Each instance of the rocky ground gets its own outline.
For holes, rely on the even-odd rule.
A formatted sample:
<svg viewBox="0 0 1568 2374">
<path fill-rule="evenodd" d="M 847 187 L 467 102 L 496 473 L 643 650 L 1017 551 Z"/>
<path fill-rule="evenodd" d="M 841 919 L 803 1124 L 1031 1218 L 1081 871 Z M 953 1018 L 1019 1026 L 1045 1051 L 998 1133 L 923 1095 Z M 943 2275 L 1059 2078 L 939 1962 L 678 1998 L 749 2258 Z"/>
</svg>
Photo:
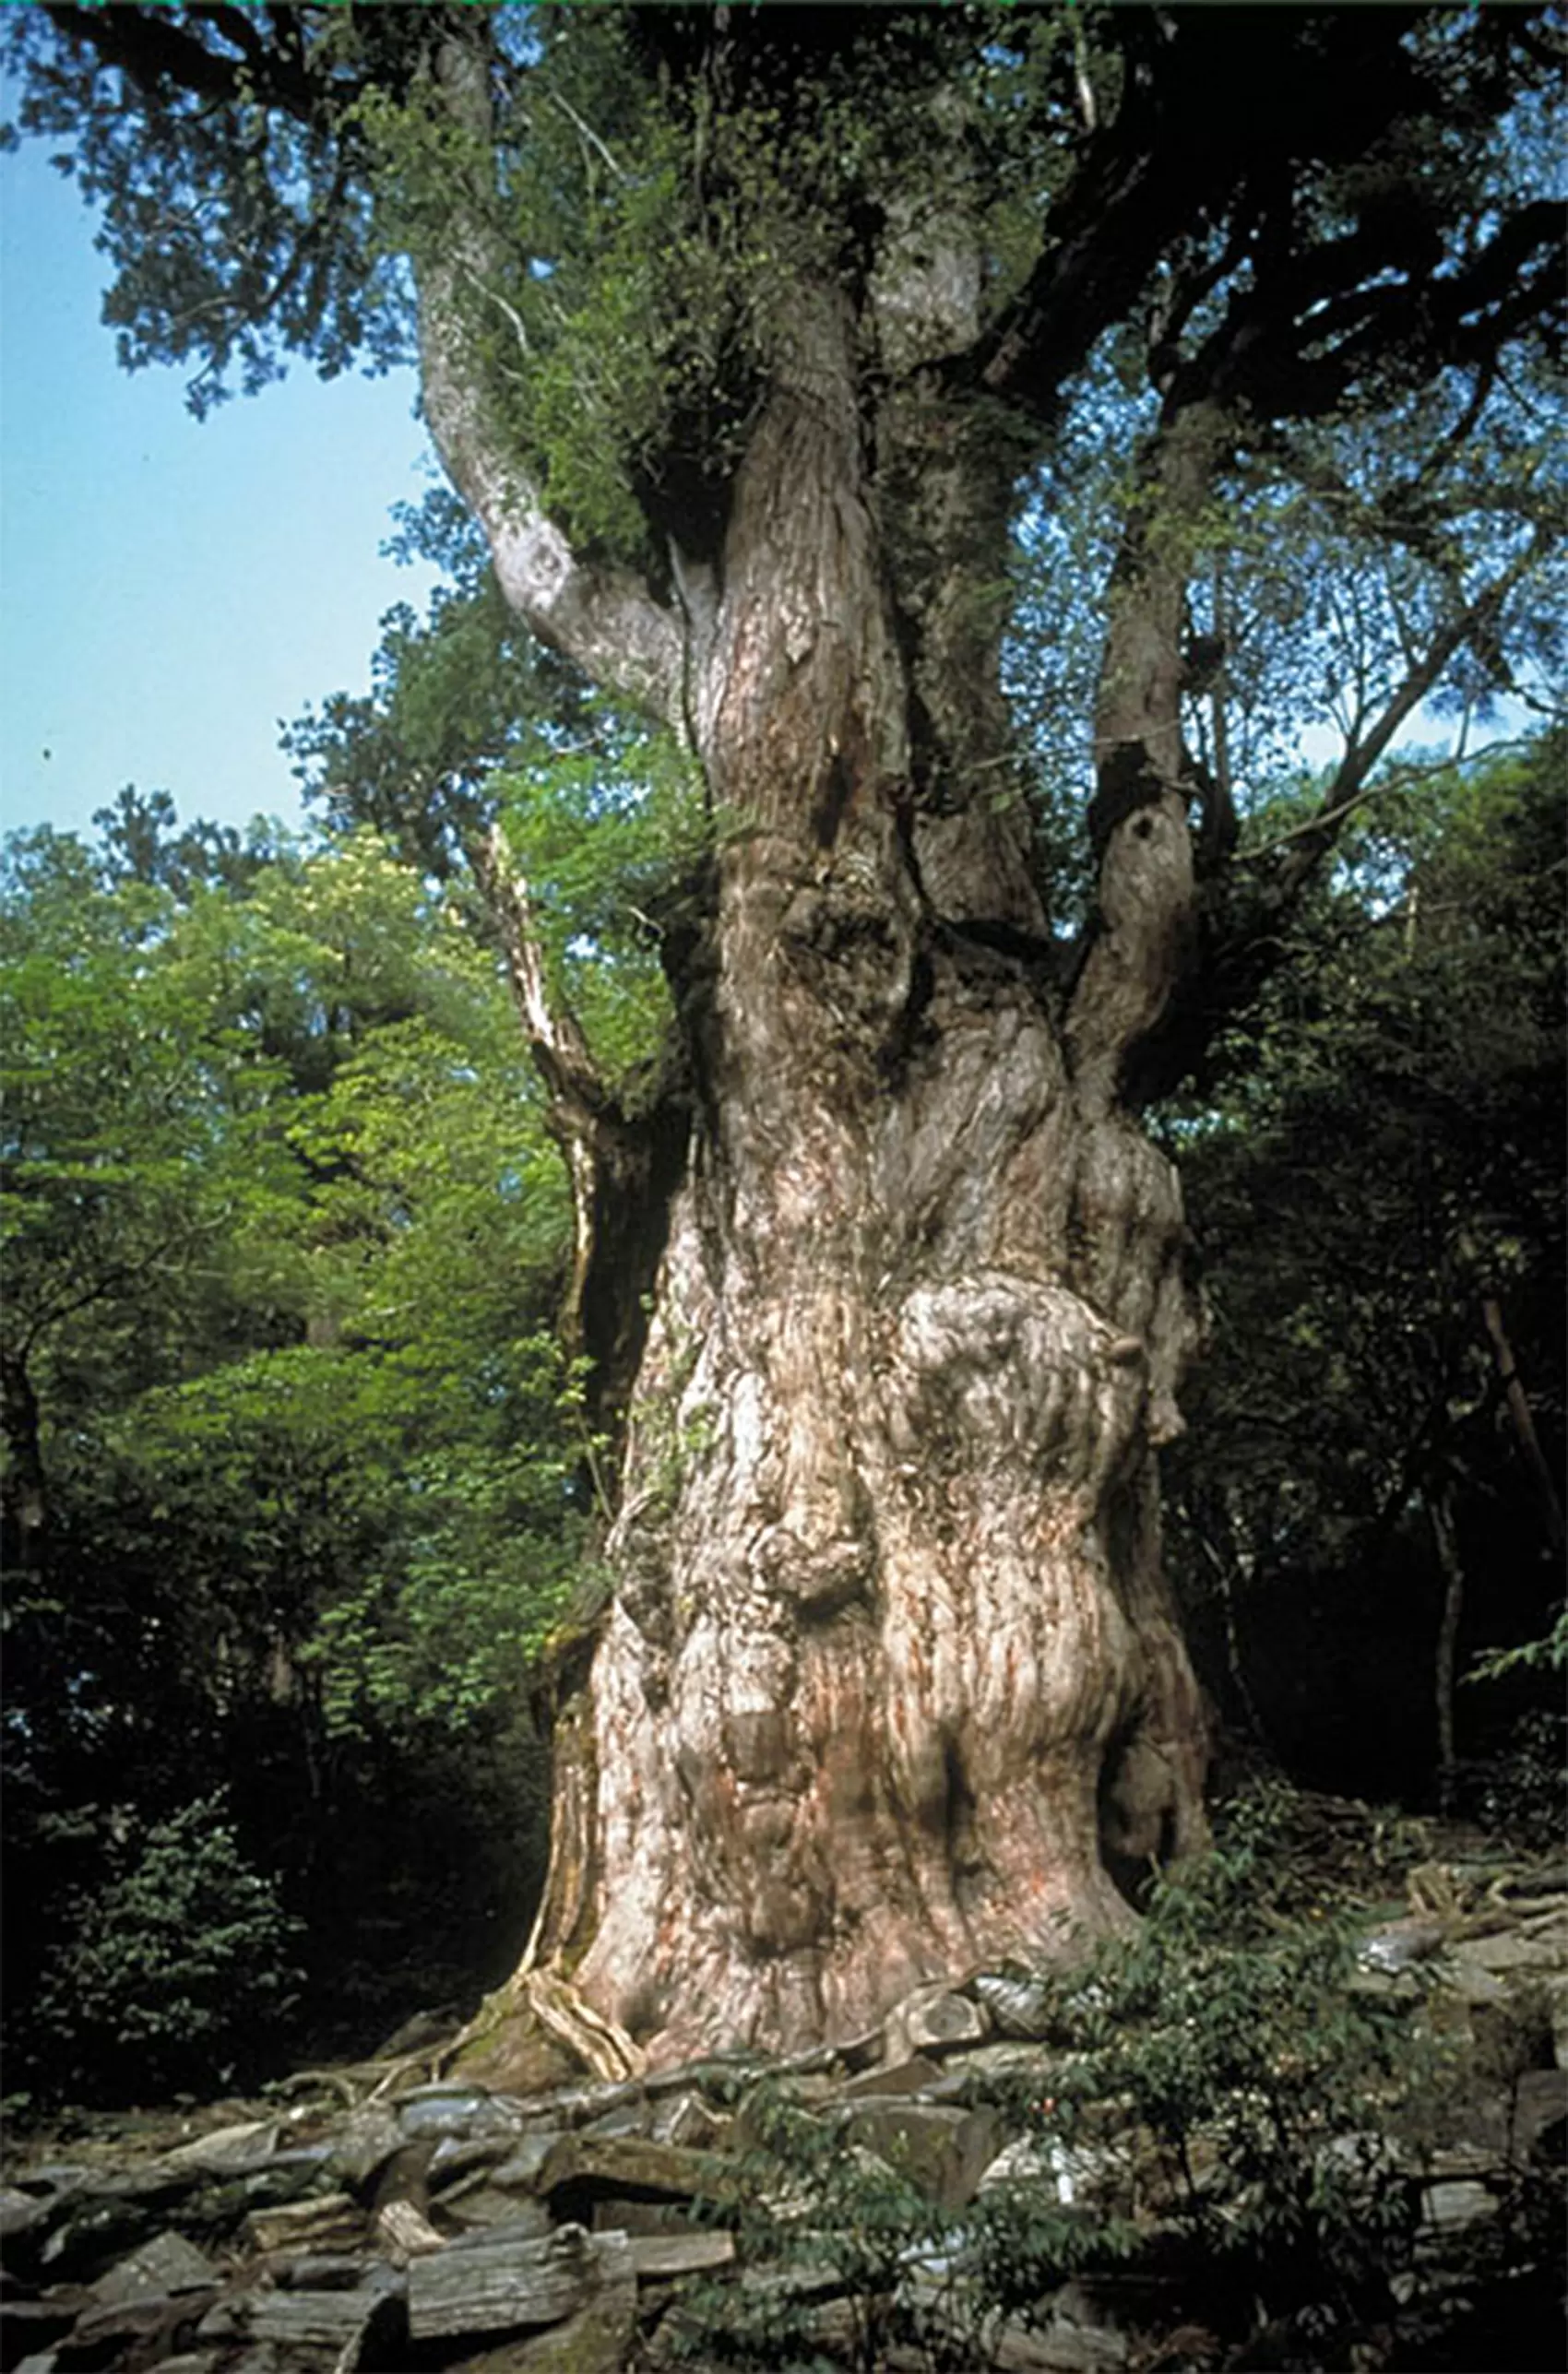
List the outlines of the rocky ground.
<svg viewBox="0 0 1568 2374">
<path fill-rule="evenodd" d="M 1065 2282 L 1014 2312 L 980 2313 L 940 2236 L 987 2188 L 1008 2184 L 1083 2214 L 1130 2163 L 1123 2136 L 1065 2158 L 1020 2131 L 1004 2106 L 1050 2087 L 1058 2049 L 1039 2038 L 1027 1981 L 980 1973 L 961 1989 L 925 1988 L 853 2046 L 771 2064 L 740 2054 L 633 2080 L 503 2092 L 447 2073 L 448 2039 L 402 2035 L 374 2061 L 300 2073 L 257 2101 L 70 2122 L 12 2142 L 0 2196 L 0 2366 L 8 2374 L 159 2368 L 161 2374 L 331 2374 L 461 2367 L 471 2374 L 584 2374 L 726 2362 L 727 2300 L 745 2306 L 754 2363 L 1099 2374 L 1301 2361 L 1256 2336 L 1241 2358 L 1188 2311 L 1157 2200 L 1134 2202 L 1148 2246 L 1119 2273 Z M 1420 1996 L 1419 2014 L 1474 2048 L 1481 2069 L 1489 2031 L 1543 2026 L 1534 2062 L 1467 2090 L 1419 2153 L 1391 2139 L 1418 2200 L 1428 2285 L 1439 2296 L 1454 2241 L 1486 2226 L 1534 2170 L 1549 2185 L 1568 2131 L 1568 1874 L 1461 1842 L 1469 1853 L 1426 1854 L 1405 1872 L 1404 1902 L 1367 1905 L 1357 1986 Z M 788 2104 L 839 2160 L 914 2186 L 932 2206 L 931 2238 L 884 2266 L 875 2282 L 911 2313 L 869 2316 L 865 2266 L 846 2235 L 823 2230 L 809 2182 L 789 2186 L 756 2217 L 758 2101 Z M 1561 2362 L 1560 2341 L 1486 2342 L 1495 2374 Z M 1478 2366 L 1456 2339 L 1420 2358 L 1363 2352 L 1362 2365 Z"/>
</svg>

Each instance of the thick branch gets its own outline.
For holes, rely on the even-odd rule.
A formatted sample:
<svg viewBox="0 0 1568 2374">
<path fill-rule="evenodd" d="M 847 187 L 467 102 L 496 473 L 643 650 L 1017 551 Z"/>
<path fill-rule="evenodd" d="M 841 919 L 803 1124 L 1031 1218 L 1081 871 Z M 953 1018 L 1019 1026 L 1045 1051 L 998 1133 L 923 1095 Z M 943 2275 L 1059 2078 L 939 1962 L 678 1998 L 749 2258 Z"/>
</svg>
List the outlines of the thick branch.
<svg viewBox="0 0 1568 2374">
<path fill-rule="evenodd" d="M 486 386 L 472 291 L 449 258 L 426 266 L 421 276 L 421 348 L 424 415 L 448 475 L 486 531 L 498 582 L 509 606 L 531 631 L 594 680 L 679 730 L 683 728 L 683 632 L 675 613 L 655 601 L 645 582 L 625 569 L 586 564 L 576 555 L 562 530 L 549 518 L 512 440 L 498 425 Z"/>
<path fill-rule="evenodd" d="M 1489 1292 L 1482 1298 L 1482 1317 L 1519 1446 L 1536 1486 L 1548 1535 L 1554 1550 L 1561 1556 L 1568 1539 L 1554 1476 L 1542 1450 L 1497 1296 Z"/>
<path fill-rule="evenodd" d="M 0 1417 L 6 1454 L 3 1484 L 4 1513 L 9 1537 L 6 1543 L 6 1563 L 36 1581 L 44 1571 L 48 1519 L 48 1490 L 41 1446 L 41 1423 L 38 1399 L 23 1356 L 0 1349 Z"/>
<path fill-rule="evenodd" d="M 1539 200 L 1518 208 L 1468 263 L 1452 273 L 1433 273 L 1431 253 L 1411 254 L 1402 227 L 1362 229 L 1282 261 L 1236 294 L 1223 319 L 1182 373 L 1185 382 L 1234 406 L 1243 404 L 1258 421 L 1320 418 L 1340 406 L 1367 369 L 1392 363 L 1409 382 L 1427 380 L 1446 367 L 1485 367 L 1509 339 L 1533 325 L 1547 326 L 1561 315 L 1565 260 L 1561 209 Z M 1390 267 L 1405 277 L 1386 279 Z"/>
<path fill-rule="evenodd" d="M 1122 1094 L 1127 1100 L 1142 1104 L 1166 1094 L 1194 1071 L 1226 1022 L 1250 1006 L 1289 952 L 1289 924 L 1308 885 L 1334 847 L 1348 816 L 1380 788 L 1374 772 L 1403 725 L 1435 686 L 1455 652 L 1497 614 L 1512 590 L 1540 555 L 1534 542 L 1510 567 L 1447 621 L 1388 700 L 1369 730 L 1353 742 L 1313 817 L 1265 849 L 1245 854 L 1234 861 L 1237 868 L 1255 869 L 1265 857 L 1275 861 L 1264 881 L 1243 900 L 1219 882 L 1190 912 L 1191 936 L 1183 945 L 1187 962 L 1174 976 L 1154 1019 L 1135 1032 L 1136 1078 L 1125 1076 L 1127 1042 L 1123 1041 Z M 1098 979 L 1114 970 L 1114 948 L 1091 944 L 1073 1006 L 1087 1011 Z M 1084 1019 L 1077 1026 L 1097 1047 L 1109 1025 Z"/>
<path fill-rule="evenodd" d="M 45 12 L 58 30 L 74 42 L 90 48 L 105 65 L 121 69 L 146 91 L 157 95 L 173 89 L 219 104 L 229 104 L 243 95 L 279 109 L 303 124 L 313 120 L 320 96 L 304 65 L 299 46 L 261 42 L 245 12 L 236 7 L 212 7 L 191 11 L 243 52 L 239 59 L 217 52 L 173 22 L 165 11 L 152 8 L 52 6 Z"/>
<path fill-rule="evenodd" d="M 543 949 L 535 924 L 527 883 L 510 863 L 499 825 L 474 860 L 481 889 L 500 927 L 513 992 L 533 1059 L 550 1097 L 550 1124 L 566 1163 L 574 1210 L 574 1261 L 566 1308 L 568 1349 L 579 1349 L 583 1294 L 593 1254 L 599 1138 L 612 1112 L 611 1101 L 575 1015 L 549 994 Z"/>
<path fill-rule="evenodd" d="M 553 1101 L 572 1107 L 590 1124 L 608 1109 L 609 1098 L 580 1027 L 569 1008 L 552 1001 L 548 989 L 544 956 L 533 915 L 527 882 L 511 864 L 499 825 L 472 858 L 481 889 L 501 929 L 512 988 L 536 1063 Z"/>
<path fill-rule="evenodd" d="M 511 864 L 499 826 L 469 855 L 480 887 L 501 932 L 512 989 L 529 1046 L 549 1098 L 548 1122 L 566 1166 L 574 1212 L 574 1259 L 562 1318 L 567 1354 L 587 1361 L 596 1417 L 612 1431 L 618 1429 L 646 1334 L 646 1306 L 664 1239 L 669 1202 L 683 1165 L 690 1117 L 681 1098 L 667 1094 L 634 1119 L 600 1073 L 576 1017 L 552 991 L 526 881 Z"/>
<path fill-rule="evenodd" d="M 1195 778 L 1182 740 L 1182 633 L 1188 578 L 1215 470 L 1228 445 L 1229 423 L 1214 404 L 1170 405 L 1142 459 L 1140 490 L 1130 510 L 1112 578 L 1096 718 L 1097 787 L 1087 821 L 1099 867 L 1098 916 L 1065 1025 L 1081 1100 L 1099 1110 L 1125 1090 L 1128 1058 L 1163 1022 L 1195 953 L 1195 881 L 1186 804 Z"/>
<path fill-rule="evenodd" d="M 1126 313 L 1158 260 L 1185 233 L 1221 211 L 1259 176 L 1276 175 L 1297 156 L 1328 160 L 1357 155 L 1399 109 L 1411 89 L 1412 68 L 1400 45 L 1417 12 L 1388 6 L 1322 18 L 1312 44 L 1301 42 L 1300 15 L 1283 10 L 1118 11 L 1114 25 L 1125 56 L 1124 95 L 1114 121 L 1087 145 L 1080 167 L 1047 221 L 1044 252 L 1024 290 L 960 366 L 987 387 L 1048 415 L 1105 327 Z M 1269 89 L 1269 106 L 1237 110 L 1236 89 Z"/>
<path fill-rule="evenodd" d="M 424 414 L 443 463 L 486 533 L 500 587 L 511 607 L 535 635 L 579 666 L 590 678 L 682 730 L 684 640 L 680 622 L 631 570 L 582 561 L 544 509 L 539 491 L 518 456 L 516 433 L 501 420 L 492 392 L 480 315 L 483 291 L 505 280 L 495 242 L 485 228 L 482 192 L 456 189 L 440 246 L 418 265 L 421 362 Z M 487 156 L 493 133 L 487 63 L 467 28 L 438 44 L 434 78 L 449 115 Z"/>
</svg>

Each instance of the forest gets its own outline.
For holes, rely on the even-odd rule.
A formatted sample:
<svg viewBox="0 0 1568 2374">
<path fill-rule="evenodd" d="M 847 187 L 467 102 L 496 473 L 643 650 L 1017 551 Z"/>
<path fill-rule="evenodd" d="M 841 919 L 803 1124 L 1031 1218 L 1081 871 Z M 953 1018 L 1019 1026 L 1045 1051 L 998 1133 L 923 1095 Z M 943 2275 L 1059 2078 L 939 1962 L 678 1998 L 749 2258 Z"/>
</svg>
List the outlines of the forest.
<svg viewBox="0 0 1568 2374">
<path fill-rule="evenodd" d="M 790 2182 L 861 2251 L 837 2328 L 708 2302 L 581 2362 L 890 2366 L 1548 2365 L 1561 2344 L 1548 2179 L 1514 2163 L 1462 2298 L 1420 2269 L 1431 2171 L 1396 2248 L 1384 2164 L 1291 2189 L 1372 2083 L 1430 2095 L 1442 1987 L 1336 1992 L 1408 1897 L 1448 1951 L 1538 1888 L 1563 1843 L 1564 1147 L 1561 23 L 1551 10 L 1098 8 L 19 8 L 6 28 L 24 136 L 49 137 L 102 214 L 109 323 L 126 367 L 176 366 L 198 414 L 303 362 L 327 373 L 413 357 L 448 488 L 399 515 L 397 541 L 443 573 L 426 612 L 389 612 L 365 697 L 329 688 L 284 736 L 310 822 L 215 825 L 152 787 L 108 787 L 93 834 L 11 833 L 0 881 L 6 2115 L 20 2134 L 267 2095 L 305 2066 L 368 2067 L 414 2019 L 494 2102 L 752 2056 L 748 2070 L 904 2036 L 909 2067 L 997 2034 L 1059 2059 L 1006 2073 L 1038 2159 L 934 2214 L 903 2132 L 886 2186 L 784 2089 L 733 2119 L 772 2173 L 721 2227 L 768 2261 Z M 1119 2357 L 989 2355 L 957 2293 L 1033 2332 L 1064 2285 L 1146 2261 L 1149 2223 L 1072 2214 L 1063 2160 L 1114 2098 L 1181 2169 L 1165 2224 L 1206 2276 Z M 445 2293 L 384 2307 L 267 2365 L 440 2365 Z M 1564 2057 L 1557 1964 L 1481 2037 L 1518 2105 Z M 1193 2152 L 1219 2117 L 1241 2192 L 1222 2210 Z M 554 2249 L 588 2198 L 578 2164 L 551 2195 Z M 938 2237 L 944 2318 L 907 2292 Z M 86 2321 L 50 2368 L 161 2361 L 91 2354 Z"/>
</svg>

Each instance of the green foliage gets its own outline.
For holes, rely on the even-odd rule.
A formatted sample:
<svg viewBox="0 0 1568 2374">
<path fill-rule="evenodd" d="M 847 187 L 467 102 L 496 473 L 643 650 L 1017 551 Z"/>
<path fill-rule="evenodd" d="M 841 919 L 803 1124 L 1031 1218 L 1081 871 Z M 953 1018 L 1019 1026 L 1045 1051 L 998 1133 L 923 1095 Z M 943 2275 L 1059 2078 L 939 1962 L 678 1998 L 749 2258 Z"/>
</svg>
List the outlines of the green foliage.
<svg viewBox="0 0 1568 2374">
<path fill-rule="evenodd" d="M 581 1023 L 602 1075 L 620 1086 L 649 1073 L 669 1044 L 673 1016 L 660 951 L 666 933 L 693 924 L 711 832 L 699 776 L 670 737 L 627 728 L 610 714 L 591 740 L 502 776 L 496 785 L 507 847 L 529 887 L 530 907 L 558 996 L 563 997 Z"/>
<path fill-rule="evenodd" d="M 628 11 L 538 10 L 495 142 L 505 167 L 484 205 L 495 251 L 469 293 L 487 336 L 493 382 L 520 453 L 530 460 L 552 510 L 582 545 L 665 568 L 664 532 L 677 520 L 688 552 L 712 540 L 755 412 L 768 348 L 800 286 L 838 272 L 874 216 L 894 215 L 913 240 L 956 208 L 978 224 L 987 255 L 992 303 L 1004 303 L 1039 252 L 1041 202 L 1064 180 L 1071 153 L 1060 137 L 1074 36 L 1059 14 L 997 25 L 978 54 L 969 26 L 930 11 L 893 10 L 834 44 L 770 28 L 777 51 L 738 89 L 722 63 L 723 35 L 678 73 Z M 485 165 L 417 84 L 369 93 L 357 110 L 375 153 L 382 236 L 416 255 L 447 237 L 453 181 L 483 189 Z"/>
<path fill-rule="evenodd" d="M 741 2115 L 747 2145 L 735 2161 L 735 2190 L 743 2203 L 740 2238 L 744 2258 L 775 2267 L 750 2287 L 723 2283 L 691 2289 L 672 2330 L 676 2362 L 803 2368 L 844 2360 L 841 2345 L 828 2362 L 814 2339 L 820 2328 L 816 2298 L 844 2289 L 849 2298 L 848 2360 L 868 2371 L 885 2363 L 887 2346 L 909 2336 L 910 2321 L 896 2301 L 910 2256 L 941 2234 L 942 2221 L 929 2195 L 904 2173 L 846 2142 L 843 2133 L 791 2098 L 786 2085 L 767 2081 L 746 2095 Z"/>
<path fill-rule="evenodd" d="M 588 1533 L 580 1423 L 552 1331 L 567 1224 L 561 1172 L 498 962 L 456 905 L 362 833 L 310 857 L 285 845 L 250 858 L 133 801 L 114 816 L 99 859 L 71 840 L 32 836 L 9 849 L 5 904 L 10 1110 L 5 1146 L 7 1563 L 24 1552 L 18 1513 L 29 1477 L 40 1477 L 45 1521 L 6 1593 L 7 1996 L 34 1997 L 65 1923 L 120 1882 L 105 1835 L 71 1809 L 109 1799 L 152 1822 L 225 1775 L 242 1847 L 278 1867 L 334 2011 L 379 1961 L 362 2017 L 398 2000 L 388 1936 L 404 1936 L 444 1992 L 504 1948 L 527 1913 L 543 1778 L 525 1713 L 529 1664 L 567 1595 Z M 63 2043 L 35 2020 L 25 2036 L 40 2091 L 67 2082 Z M 443 1976 L 425 1941 L 445 1926 L 451 1939 Z"/>
<path fill-rule="evenodd" d="M 255 1870 L 243 1852 L 220 1789 L 190 1803 L 118 1846 L 108 1884 L 72 1905 L 73 1931 L 53 1954 L 29 2017 L 48 2034 L 51 2054 L 68 2059 L 74 2087 L 86 2094 L 148 2098 L 178 2087 L 232 2085 L 264 2061 L 294 2005 L 302 1974 L 292 1962 L 302 1928 L 281 1907 L 276 1881 Z"/>
<path fill-rule="evenodd" d="M 842 2112 L 809 2109 L 777 2080 L 745 2098 L 739 2194 L 742 2256 L 761 2271 L 751 2285 L 715 2285 L 687 2302 L 679 2346 L 696 2362 L 803 2368 L 824 2362 L 823 2301 L 836 2302 L 835 2351 L 871 2369 L 896 2345 L 936 2371 L 983 2361 L 999 2319 L 1040 2321 L 1063 2283 L 1147 2264 L 1180 2265 L 1184 2295 L 1216 2328 L 1240 2340 L 1262 2323 L 1291 2320 L 1324 2347 L 1392 2307 L 1391 2285 L 1412 2266 L 1419 2190 L 1396 2165 L 1389 2130 L 1433 2079 L 1432 2050 L 1413 2034 L 1407 2007 L 1359 1989 L 1353 1933 L 1322 1905 L 1296 1905 L 1285 1847 L 1289 1794 L 1265 1790 L 1234 1805 L 1214 1853 L 1158 1881 L 1139 1932 L 1029 1978 L 1053 2052 L 982 2082 L 1026 2147 L 963 2210 L 946 2214 L 914 2177 L 858 2147 Z"/>
<path fill-rule="evenodd" d="M 1130 2137 L 1125 2175 L 1130 2190 L 1152 2199 L 1229 2284 L 1261 2299 L 1272 2316 L 1315 2305 L 1350 2312 L 1406 2263 L 1413 2237 L 1413 2198 L 1391 2168 L 1385 2123 L 1402 2096 L 1428 2076 L 1402 2010 L 1356 1989 L 1355 1937 L 1324 1907 L 1292 1918 L 1277 1910 L 1280 1808 L 1266 1791 L 1233 1808 L 1221 1843 L 1208 1858 L 1158 1879 L 1140 1933 L 1102 1950 L 1081 1970 L 1056 1981 L 1052 2032 L 1068 2054 L 1034 2117 L 1036 2131 L 1067 2154 L 1095 2143 L 1108 2104 Z"/>
<path fill-rule="evenodd" d="M 329 378 L 358 358 L 375 370 L 405 359 L 410 345 L 406 282 L 375 235 L 354 96 L 406 73 L 412 60 L 374 23 L 337 10 L 306 9 L 294 22 L 274 73 L 255 39 L 203 44 L 195 12 L 170 31 L 172 53 L 197 49 L 197 88 L 159 76 L 156 104 L 144 111 L 128 101 L 137 85 L 108 57 L 61 48 L 42 11 L 6 11 L 4 63 L 23 88 L 18 114 L 22 129 L 57 142 L 56 161 L 105 212 L 100 242 L 114 271 L 104 311 L 125 368 L 163 362 L 195 366 L 186 402 L 198 418 L 234 391 L 251 393 L 283 375 L 285 352 L 303 353 Z"/>
<path fill-rule="evenodd" d="M 433 501 L 410 520 L 405 532 L 406 551 L 448 568 L 457 582 L 437 590 L 423 623 L 402 606 L 386 615 L 368 695 L 334 694 L 291 727 L 284 737 L 299 775 L 335 835 L 372 827 L 405 861 L 438 879 L 459 885 L 469 854 L 494 819 L 494 779 L 501 769 L 545 757 L 584 730 L 585 689 L 568 667 L 518 627 L 482 557 L 474 555 L 444 505 Z"/>
<path fill-rule="evenodd" d="M 1392 1591 L 1397 1561 L 1430 1562 L 1426 1505 L 1437 1491 L 1454 1492 L 1464 1566 L 1480 1585 L 1467 1612 L 1461 1654 L 1537 1639 L 1552 1625 L 1560 1596 L 1537 1487 L 1519 1448 L 1483 1318 L 1483 1298 L 1497 1298 L 1548 1462 L 1560 1459 L 1566 1418 L 1559 1310 L 1565 1280 L 1560 1153 L 1562 1131 L 1562 793 L 1560 747 L 1552 739 L 1482 756 L 1464 770 L 1392 780 L 1301 918 L 1291 963 L 1221 1049 L 1219 1080 L 1169 1117 L 1214 1323 L 1210 1350 L 1183 1395 L 1194 1434 L 1167 1457 L 1179 1572 L 1189 1604 L 1201 1611 L 1228 1591 L 1241 1624 L 1291 1577 L 1361 1574 L 1360 1596 Z M 1432 1580 L 1413 1619 L 1434 1631 L 1441 1585 Z M 1461 1720 L 1489 1720 L 1479 1693 L 1461 1693 Z M 1363 1786 L 1408 1786 L 1411 1774 L 1367 1775 Z M 1281 803 L 1271 829 L 1288 830 L 1297 812 Z"/>
<path fill-rule="evenodd" d="M 1568 1663 L 1568 1608 L 1560 1610 L 1550 1631 L 1540 1637 L 1510 1649 L 1489 1651 L 1479 1657 L 1465 1679 L 1476 1682 L 1500 1679 L 1510 1672 L 1545 1668 L 1561 1671 Z"/>
</svg>

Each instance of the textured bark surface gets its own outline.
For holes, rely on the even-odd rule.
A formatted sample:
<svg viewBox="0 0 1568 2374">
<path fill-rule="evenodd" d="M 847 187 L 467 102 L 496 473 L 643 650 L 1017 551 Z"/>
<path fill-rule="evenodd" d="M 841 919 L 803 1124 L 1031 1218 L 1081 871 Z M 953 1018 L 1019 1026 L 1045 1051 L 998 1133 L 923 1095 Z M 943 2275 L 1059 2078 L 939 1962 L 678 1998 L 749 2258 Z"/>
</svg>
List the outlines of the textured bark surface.
<svg viewBox="0 0 1568 2374">
<path fill-rule="evenodd" d="M 1175 1390 L 1193 1335 L 1175 1176 L 1108 1093 L 1104 1065 L 1073 1067 L 1047 968 L 1003 949 L 1041 924 L 1016 812 L 976 795 L 976 776 L 1003 745 L 993 656 L 960 629 L 964 574 L 996 559 L 1005 500 L 956 482 L 980 468 L 959 433 L 945 481 L 918 467 L 933 423 L 911 406 L 906 473 L 922 509 L 889 519 L 897 467 L 873 484 L 853 383 L 849 311 L 834 293 L 802 291 L 738 488 L 697 712 L 713 797 L 740 827 L 723 842 L 711 949 L 691 994 L 696 1119 L 631 1418 L 623 1507 L 609 1549 L 616 1584 L 583 1696 L 562 1727 L 555 1855 L 534 1961 L 660 2059 L 737 2040 L 777 2044 L 854 2033 L 920 1980 L 1063 1946 L 1074 1923 L 1104 1931 L 1131 1917 L 1107 1864 L 1188 1847 L 1202 1834 L 1203 1719 L 1160 1578 L 1155 1443 L 1177 1426 Z M 1132 856 L 1122 873 L 1152 908 L 1191 877 L 1181 801 L 1141 894 Z M 926 564 L 903 608 L 887 553 L 925 540 Z"/>
</svg>

